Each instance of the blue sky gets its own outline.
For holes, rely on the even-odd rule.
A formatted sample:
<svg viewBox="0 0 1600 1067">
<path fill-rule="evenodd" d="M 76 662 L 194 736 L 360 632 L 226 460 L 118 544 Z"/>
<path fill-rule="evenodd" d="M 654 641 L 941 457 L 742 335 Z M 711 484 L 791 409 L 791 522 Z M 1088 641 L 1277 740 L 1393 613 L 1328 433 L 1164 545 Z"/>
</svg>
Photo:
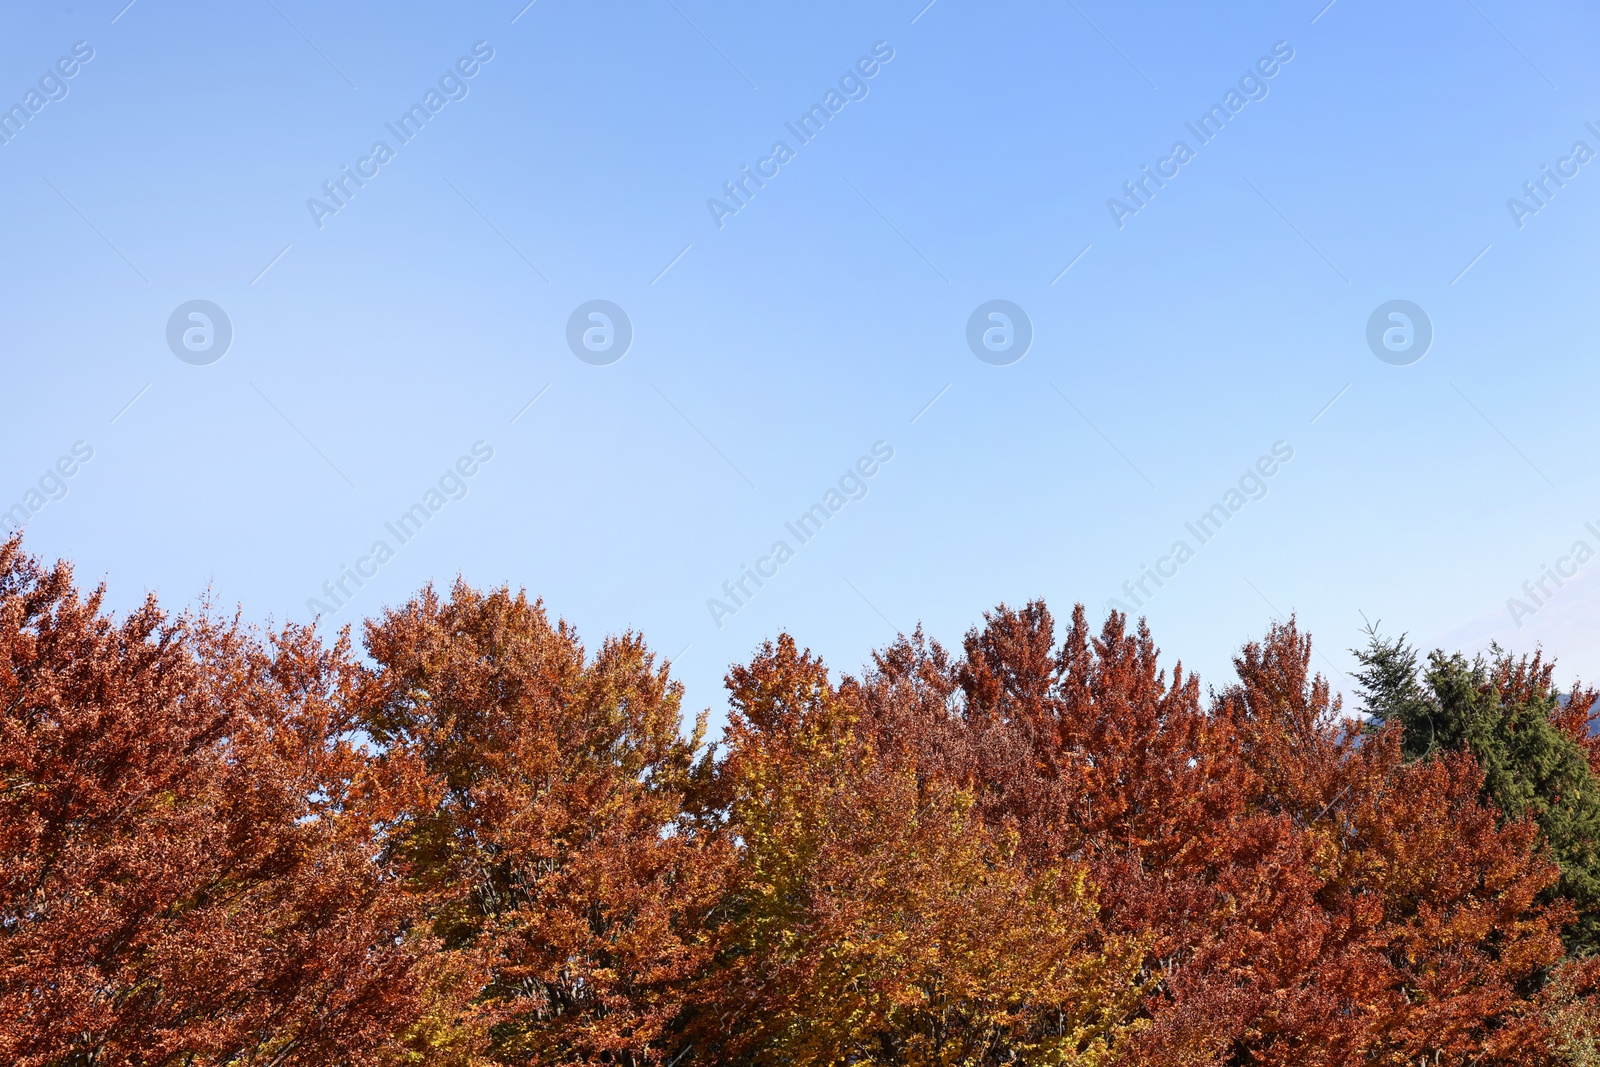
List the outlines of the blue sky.
<svg viewBox="0 0 1600 1067">
<path fill-rule="evenodd" d="M 1600 171 L 1595 11 L 1574 3 L 1248 4 L 1182 11 L 1096 2 L 980 5 L 961 0 L 737 6 L 700 0 L 356 5 L 79 2 L 9 8 L 0 19 L 0 106 L 22 105 L 0 147 L 7 415 L 0 429 L 0 507 L 24 506 L 29 549 L 71 559 L 125 608 L 153 589 L 175 607 L 209 589 L 253 618 L 308 620 L 350 566 L 369 574 L 330 618 L 355 623 L 433 579 L 525 586 L 597 644 L 604 634 L 639 628 L 687 684 L 689 706 L 721 709 L 724 669 L 785 628 L 844 670 L 916 623 L 951 644 L 993 604 L 1045 596 L 1063 618 L 1077 600 L 1099 615 L 1151 566 L 1173 575 L 1138 600 L 1164 650 L 1221 683 L 1233 651 L 1281 613 L 1298 612 L 1342 689 L 1364 616 L 1430 645 L 1545 647 L 1572 673 L 1599 674 L 1600 563 L 1572 554 L 1578 540 L 1600 551 L 1593 408 Z M 1396 366 L 1368 346 L 1368 318 L 1394 299 L 1420 307 L 1433 333 L 1423 357 Z M 984 361 L 968 346 L 968 318 L 994 299 L 1020 307 L 1033 337 L 1021 359 Z M 573 312 L 597 299 L 621 309 L 633 333 L 625 354 L 581 360 L 567 340 Z M 233 336 L 219 359 L 182 306 L 199 299 L 221 309 Z M 844 478 L 837 509 L 806 542 L 786 528 Z M 723 190 L 747 166 L 770 175 L 741 206 Z M 174 314 L 201 347 L 196 363 L 179 358 L 167 337 Z M 1229 517 L 1204 544 L 1186 526 L 1217 503 Z M 428 521 L 404 543 L 386 526 L 420 502 Z M 1123 191 L 1148 168 L 1170 175 L 1139 205 Z M 335 202 L 323 190 L 345 167 L 370 175 Z M 808 142 L 789 129 L 817 104 L 829 118 Z M 419 103 L 427 121 L 404 141 L 390 127 Z M 1226 120 L 1205 144 L 1191 128 L 1216 105 Z"/>
</svg>

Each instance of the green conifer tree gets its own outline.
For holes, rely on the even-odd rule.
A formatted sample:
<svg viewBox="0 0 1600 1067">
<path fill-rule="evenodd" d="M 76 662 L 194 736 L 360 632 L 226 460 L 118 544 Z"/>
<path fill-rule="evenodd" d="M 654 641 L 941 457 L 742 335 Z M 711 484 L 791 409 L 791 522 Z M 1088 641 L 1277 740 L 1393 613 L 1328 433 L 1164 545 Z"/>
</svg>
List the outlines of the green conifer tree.
<svg viewBox="0 0 1600 1067">
<path fill-rule="evenodd" d="M 1417 652 L 1404 638 L 1384 639 L 1370 626 L 1368 647 L 1353 651 L 1363 666 L 1356 674 L 1374 729 L 1396 723 L 1404 729 L 1404 751 L 1409 759 L 1426 758 L 1436 751 L 1470 750 L 1484 772 L 1483 792 L 1510 820 L 1528 816 L 1537 824 L 1562 875 L 1552 894 L 1572 901 L 1579 915 L 1565 934 L 1569 950 L 1585 956 L 1600 952 L 1600 785 L 1580 745 L 1555 722 L 1560 696 L 1548 682 L 1549 672 L 1527 657 L 1515 658 L 1496 646 L 1469 662 L 1461 653 L 1430 652 L 1426 668 L 1419 670 Z"/>
</svg>

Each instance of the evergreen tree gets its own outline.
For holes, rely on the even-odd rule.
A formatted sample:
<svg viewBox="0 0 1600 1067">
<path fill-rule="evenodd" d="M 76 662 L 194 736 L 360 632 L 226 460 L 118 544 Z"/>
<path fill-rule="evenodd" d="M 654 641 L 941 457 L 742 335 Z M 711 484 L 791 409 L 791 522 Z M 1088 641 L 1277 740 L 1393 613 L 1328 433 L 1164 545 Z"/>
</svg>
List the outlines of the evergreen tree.
<svg viewBox="0 0 1600 1067">
<path fill-rule="evenodd" d="M 1374 728 L 1397 723 L 1403 730 L 1405 755 L 1414 761 L 1440 751 L 1471 751 L 1483 773 L 1483 794 L 1511 820 L 1529 816 L 1538 826 L 1563 875 L 1552 893 L 1573 903 L 1578 916 L 1565 934 L 1570 949 L 1588 956 L 1600 950 L 1600 784 L 1578 739 L 1562 728 L 1560 696 L 1550 683 L 1553 665 L 1542 664 L 1539 657 L 1514 657 L 1493 645 L 1488 656 L 1469 661 L 1459 653 L 1431 652 L 1425 669 L 1419 670 L 1416 651 L 1402 636 L 1388 641 L 1370 627 L 1368 648 L 1354 651 L 1363 666 L 1357 675 Z"/>
</svg>

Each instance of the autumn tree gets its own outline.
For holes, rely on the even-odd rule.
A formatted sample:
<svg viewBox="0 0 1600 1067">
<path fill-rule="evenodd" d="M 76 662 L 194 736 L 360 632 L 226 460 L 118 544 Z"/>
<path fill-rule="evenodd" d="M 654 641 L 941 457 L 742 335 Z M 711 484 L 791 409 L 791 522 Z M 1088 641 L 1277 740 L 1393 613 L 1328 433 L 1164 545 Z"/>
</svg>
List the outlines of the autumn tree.
<svg viewBox="0 0 1600 1067">
<path fill-rule="evenodd" d="M 1525 1067 L 1593 1064 L 1600 1055 L 1600 956 L 1563 955 L 1562 932 L 1581 950 L 1592 932 L 1600 743 L 1589 734 L 1594 691 L 1557 694 L 1544 659 L 1429 657 L 1374 637 L 1361 674 L 1373 721 L 1346 717 L 1292 619 L 1239 651 L 1230 683 L 1205 693 L 1180 663 L 1165 667 L 1148 629 L 1114 613 L 1095 631 L 1079 606 L 1061 638 L 1043 602 L 989 612 L 953 652 L 916 630 L 839 679 L 785 634 L 727 675 L 732 711 L 719 747 L 681 731 L 681 688 L 635 633 L 606 639 L 594 653 L 520 592 L 429 589 L 366 625 L 363 663 L 347 637 L 292 626 L 259 632 L 202 607 L 171 617 L 151 598 L 120 620 L 74 587 L 69 567 L 30 560 L 15 539 L 0 548 L 0 1062 L 28 1067 L 478 1067 L 589 1062 L 624 1067 L 1035 1064 L 1174 1067 Z"/>
<path fill-rule="evenodd" d="M 855 687 L 834 688 L 823 665 L 784 636 L 728 675 L 733 710 L 717 775 L 741 861 L 719 930 L 721 956 L 704 983 L 714 1007 L 701 1026 L 719 1061 L 764 1064 L 1109 1064 L 1141 991 L 1139 946 L 1130 938 L 1096 938 L 1092 892 L 1081 864 L 1027 866 L 1020 858 L 1015 829 L 986 827 L 969 790 L 919 764 L 914 751 L 864 727 Z"/>
<path fill-rule="evenodd" d="M 1553 926 L 1561 916 L 1541 910 L 1536 897 L 1555 874 L 1538 856 L 1527 824 L 1505 825 L 1477 799 L 1478 770 L 1469 761 L 1414 771 L 1405 766 L 1395 737 L 1365 745 L 1342 724 L 1325 682 L 1309 672 L 1310 643 L 1291 626 L 1277 628 L 1237 660 L 1240 682 L 1207 701 L 1180 665 L 1166 672 L 1147 631 L 1113 614 L 1094 636 L 1080 607 L 1059 647 L 1048 610 L 1039 602 L 1018 610 L 1001 607 L 967 637 L 959 661 L 919 638 L 903 639 L 877 657 L 861 685 L 872 719 L 926 749 L 928 763 L 969 786 L 988 824 L 1019 827 L 1019 852 L 1037 865 L 1069 858 L 1087 861 L 1105 935 L 1144 937 L 1149 971 L 1161 979 L 1141 1005 L 1148 1025 L 1122 1048 L 1125 1062 L 1171 1064 L 1407 1062 L 1418 1055 L 1457 1065 L 1498 1048 L 1525 1055 L 1540 1046 L 1540 1025 L 1517 990 L 1560 953 Z"/>
<path fill-rule="evenodd" d="M 1306 1062 L 1341 1043 L 1359 1063 L 1531 1064 L 1547 1055 L 1549 1034 L 1544 1018 L 1528 995 L 1561 954 L 1559 929 L 1571 912 L 1542 898 L 1560 873 L 1541 852 L 1536 825 L 1525 819 L 1508 820 L 1480 797 L 1484 772 L 1469 752 L 1422 762 L 1406 761 L 1400 729 L 1367 732 L 1342 714 L 1325 680 L 1311 672 L 1312 642 L 1291 621 L 1272 626 L 1264 642 L 1248 644 L 1234 662 L 1239 682 L 1223 693 L 1214 714 L 1230 716 L 1248 742 L 1242 752 L 1262 783 L 1255 805 L 1279 813 L 1303 828 L 1320 923 L 1315 965 L 1288 988 L 1305 1001 L 1307 1025 L 1289 1045 L 1308 1041 Z"/>
<path fill-rule="evenodd" d="M 46 570 L 13 539 L 0 548 L 0 1061 L 24 1067 L 373 1064 L 417 1010 L 404 898 L 373 861 L 372 826 L 347 804 L 361 768 L 340 709 L 353 675 L 343 649 L 291 628 L 262 641 L 203 612 L 173 618 L 150 598 L 119 622 L 104 609 L 104 588 L 81 597 L 65 563 Z"/>
<path fill-rule="evenodd" d="M 686 1007 L 687 980 L 709 954 L 701 923 L 720 890 L 724 864 L 719 846 L 682 812 L 704 722 L 688 740 L 679 733 L 681 688 L 634 634 L 609 639 L 590 658 L 569 625 L 549 622 L 541 605 L 503 588 L 483 594 L 459 581 L 445 600 L 431 588 L 367 626 L 365 645 L 376 666 L 362 704 L 361 723 L 375 744 L 374 777 L 386 815 L 386 854 L 427 912 L 430 932 L 444 948 L 437 989 L 452 1009 L 436 1013 L 408 1035 L 413 1063 L 496 1062 L 519 1064 L 592 1062 L 632 1065 L 672 1061 L 684 1051 L 679 1024 Z"/>
</svg>

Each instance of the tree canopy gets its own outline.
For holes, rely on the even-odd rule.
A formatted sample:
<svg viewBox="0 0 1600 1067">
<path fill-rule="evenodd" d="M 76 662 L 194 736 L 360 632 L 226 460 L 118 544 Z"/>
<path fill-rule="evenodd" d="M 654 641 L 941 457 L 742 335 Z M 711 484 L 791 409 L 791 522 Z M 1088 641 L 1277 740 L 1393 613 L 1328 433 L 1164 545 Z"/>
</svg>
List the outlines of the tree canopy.
<svg viewBox="0 0 1600 1067">
<path fill-rule="evenodd" d="M 733 1065 L 1454 1065 L 1594 1064 L 1600 1051 L 1600 873 L 1595 854 L 1600 747 L 1590 735 L 1591 689 L 1559 690 L 1543 657 L 1427 655 L 1373 632 L 1361 657 L 1362 715 L 1351 715 L 1312 666 L 1312 639 L 1288 619 L 1237 651 L 1232 678 L 1210 687 L 1161 654 L 1144 622 L 1074 610 L 1061 633 L 1044 602 L 995 609 L 951 648 L 917 630 L 874 652 L 857 672 L 836 673 L 787 633 L 728 670 L 729 723 L 713 744 L 665 662 L 634 632 L 585 646 L 573 628 L 513 589 L 427 588 L 353 631 L 253 627 L 204 603 L 174 615 L 152 598 L 120 618 L 74 584 L 70 566 L 29 558 L 16 538 L 0 547 L 0 1062 L 27 1067 L 489 1067 L 496 1064 Z"/>
</svg>

